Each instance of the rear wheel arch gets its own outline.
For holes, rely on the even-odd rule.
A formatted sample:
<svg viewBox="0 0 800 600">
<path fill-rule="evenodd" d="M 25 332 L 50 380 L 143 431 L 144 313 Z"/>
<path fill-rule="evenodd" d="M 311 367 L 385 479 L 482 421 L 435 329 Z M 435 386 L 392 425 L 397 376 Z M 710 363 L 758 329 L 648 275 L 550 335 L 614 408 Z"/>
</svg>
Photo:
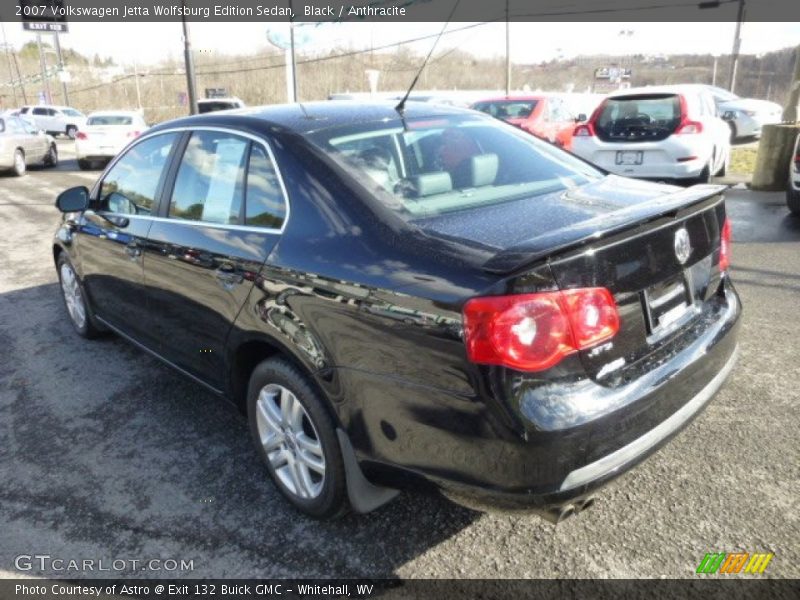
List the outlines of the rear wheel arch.
<svg viewBox="0 0 800 600">
<path fill-rule="evenodd" d="M 339 416 L 328 396 L 318 383 L 317 379 L 311 369 L 278 342 L 270 338 L 263 336 L 242 341 L 232 349 L 229 355 L 230 359 L 229 376 L 229 388 L 232 401 L 244 415 L 247 411 L 247 392 L 250 379 L 253 372 L 257 366 L 266 360 L 274 358 L 281 358 L 296 368 L 300 373 L 304 375 L 324 402 L 330 414 L 337 426 L 341 426 Z"/>
</svg>

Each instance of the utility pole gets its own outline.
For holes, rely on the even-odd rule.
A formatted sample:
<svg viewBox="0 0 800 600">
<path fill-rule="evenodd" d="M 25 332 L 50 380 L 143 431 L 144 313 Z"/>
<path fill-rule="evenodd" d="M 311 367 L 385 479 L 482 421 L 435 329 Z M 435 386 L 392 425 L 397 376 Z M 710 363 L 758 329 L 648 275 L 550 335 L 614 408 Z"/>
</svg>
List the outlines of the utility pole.
<svg viewBox="0 0 800 600">
<path fill-rule="evenodd" d="M 185 15 L 185 0 L 180 0 L 183 10 L 181 18 L 182 22 L 184 49 L 185 67 L 187 82 L 187 87 L 189 106 L 189 110 L 191 115 L 197 114 L 198 110 L 197 104 L 196 89 L 194 65 L 188 26 Z"/>
<path fill-rule="evenodd" d="M 734 93 L 735 87 L 735 83 L 741 40 L 740 34 L 741 32 L 741 27 L 745 14 L 745 0 L 739 0 L 737 18 L 731 59 L 731 63 L 728 88 L 732 94 Z"/>
<path fill-rule="evenodd" d="M 22 91 L 23 103 L 27 105 L 28 103 L 26 91 L 24 82 L 22 78 L 21 73 L 18 62 L 16 52 L 12 50 L 12 57 L 14 62 L 15 68 L 21 91 Z"/>
<path fill-rule="evenodd" d="M 140 113 L 142 112 L 142 108 L 139 77 L 138 71 L 137 62 L 134 58 L 133 68 L 134 66 L 134 72 L 135 86 L 137 98 L 137 107 Z"/>
<path fill-rule="evenodd" d="M 289 44 L 287 60 L 287 101 L 290 103 L 297 103 L 297 87 L 296 64 L 295 42 L 294 29 L 294 19 L 290 16 L 289 25 Z M 292 0 L 288 0 L 290 14 L 293 14 Z"/>
<path fill-rule="evenodd" d="M 41 34 L 37 33 L 36 35 L 38 50 L 39 52 L 41 75 L 46 94 L 45 103 L 51 103 L 52 99 L 47 74 L 47 70 L 46 59 L 42 45 Z"/>
<path fill-rule="evenodd" d="M 506 43 L 506 79 L 505 83 L 506 91 L 505 89 L 506 96 L 509 96 L 511 92 L 511 71 L 510 48 L 510 33 L 509 10 L 509 0 L 506 0 L 506 37 L 505 41 Z"/>
<path fill-rule="evenodd" d="M 4 24 L 0 20 L 0 30 L 2 31 L 3 41 L 3 45 L 5 49 L 8 62 L 8 68 L 9 76 L 11 83 L 12 87 L 13 101 L 15 106 L 17 105 L 16 82 L 14 78 L 10 49 L 10 47 L 7 41 Z"/>
<path fill-rule="evenodd" d="M 67 84 L 64 73 L 64 67 L 58 31 L 54 32 L 54 43 L 58 64 L 59 76 L 61 80 L 64 105 L 69 107 L 69 100 L 67 88 Z"/>
<path fill-rule="evenodd" d="M 782 116 L 782 120 L 789 123 L 796 122 L 800 122 L 800 45 L 798 45 L 795 51 L 795 62 L 794 71 L 790 88 L 789 97 Z"/>
</svg>

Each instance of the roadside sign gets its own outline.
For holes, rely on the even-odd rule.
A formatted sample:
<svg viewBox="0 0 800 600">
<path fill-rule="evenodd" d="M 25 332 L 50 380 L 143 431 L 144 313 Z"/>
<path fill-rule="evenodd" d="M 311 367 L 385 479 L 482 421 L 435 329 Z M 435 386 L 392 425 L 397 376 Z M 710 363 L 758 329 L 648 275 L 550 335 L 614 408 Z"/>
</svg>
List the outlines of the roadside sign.
<svg viewBox="0 0 800 600">
<path fill-rule="evenodd" d="M 40 22 L 24 21 L 22 24 L 24 30 L 39 32 L 47 32 L 68 33 L 68 24 L 65 22 Z"/>
</svg>

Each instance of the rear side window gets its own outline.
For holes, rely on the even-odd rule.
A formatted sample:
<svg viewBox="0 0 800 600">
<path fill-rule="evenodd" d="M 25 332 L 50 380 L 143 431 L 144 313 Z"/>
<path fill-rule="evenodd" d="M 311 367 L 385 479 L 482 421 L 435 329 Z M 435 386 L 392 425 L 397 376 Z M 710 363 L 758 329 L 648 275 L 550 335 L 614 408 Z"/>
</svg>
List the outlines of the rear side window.
<svg viewBox="0 0 800 600">
<path fill-rule="evenodd" d="M 247 177 L 245 222 L 247 225 L 268 227 L 278 229 L 282 226 L 286 213 L 286 207 L 285 200 L 275 167 L 263 147 L 259 145 L 253 144 L 249 162 Z"/>
<path fill-rule="evenodd" d="M 169 217 L 174 218 L 222 224 L 238 224 L 244 194 L 244 179 L 245 163 L 249 143 L 246 139 L 223 132 L 201 131 L 192 134 L 179 167 L 169 207 Z"/>
<path fill-rule="evenodd" d="M 476 103 L 473 108 L 488 114 L 494 117 L 502 119 L 515 118 L 526 118 L 530 116 L 537 104 L 537 100 L 512 101 L 502 100 L 500 101 L 489 101 Z"/>
<path fill-rule="evenodd" d="M 171 133 L 154 136 L 138 143 L 129 149 L 114 165 L 109 171 L 101 184 L 99 209 L 122 214 L 137 214 L 150 215 L 153 209 L 158 186 L 163 176 L 172 147 L 178 135 Z"/>
<path fill-rule="evenodd" d="M 48 109 L 44 108 L 40 108 L 38 107 L 33 109 L 33 114 L 35 115 L 46 116 L 50 113 L 48 113 Z"/>
</svg>

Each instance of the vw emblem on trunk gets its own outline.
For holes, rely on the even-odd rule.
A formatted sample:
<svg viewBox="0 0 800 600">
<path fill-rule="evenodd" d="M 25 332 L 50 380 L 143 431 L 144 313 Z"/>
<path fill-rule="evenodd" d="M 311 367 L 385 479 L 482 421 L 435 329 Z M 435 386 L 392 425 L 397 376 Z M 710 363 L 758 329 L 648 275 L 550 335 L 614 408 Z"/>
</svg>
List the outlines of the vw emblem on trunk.
<svg viewBox="0 0 800 600">
<path fill-rule="evenodd" d="M 674 245 L 675 256 L 680 264 L 684 264 L 688 259 L 691 254 L 692 250 L 688 233 L 685 228 L 680 228 L 675 232 Z"/>
</svg>

